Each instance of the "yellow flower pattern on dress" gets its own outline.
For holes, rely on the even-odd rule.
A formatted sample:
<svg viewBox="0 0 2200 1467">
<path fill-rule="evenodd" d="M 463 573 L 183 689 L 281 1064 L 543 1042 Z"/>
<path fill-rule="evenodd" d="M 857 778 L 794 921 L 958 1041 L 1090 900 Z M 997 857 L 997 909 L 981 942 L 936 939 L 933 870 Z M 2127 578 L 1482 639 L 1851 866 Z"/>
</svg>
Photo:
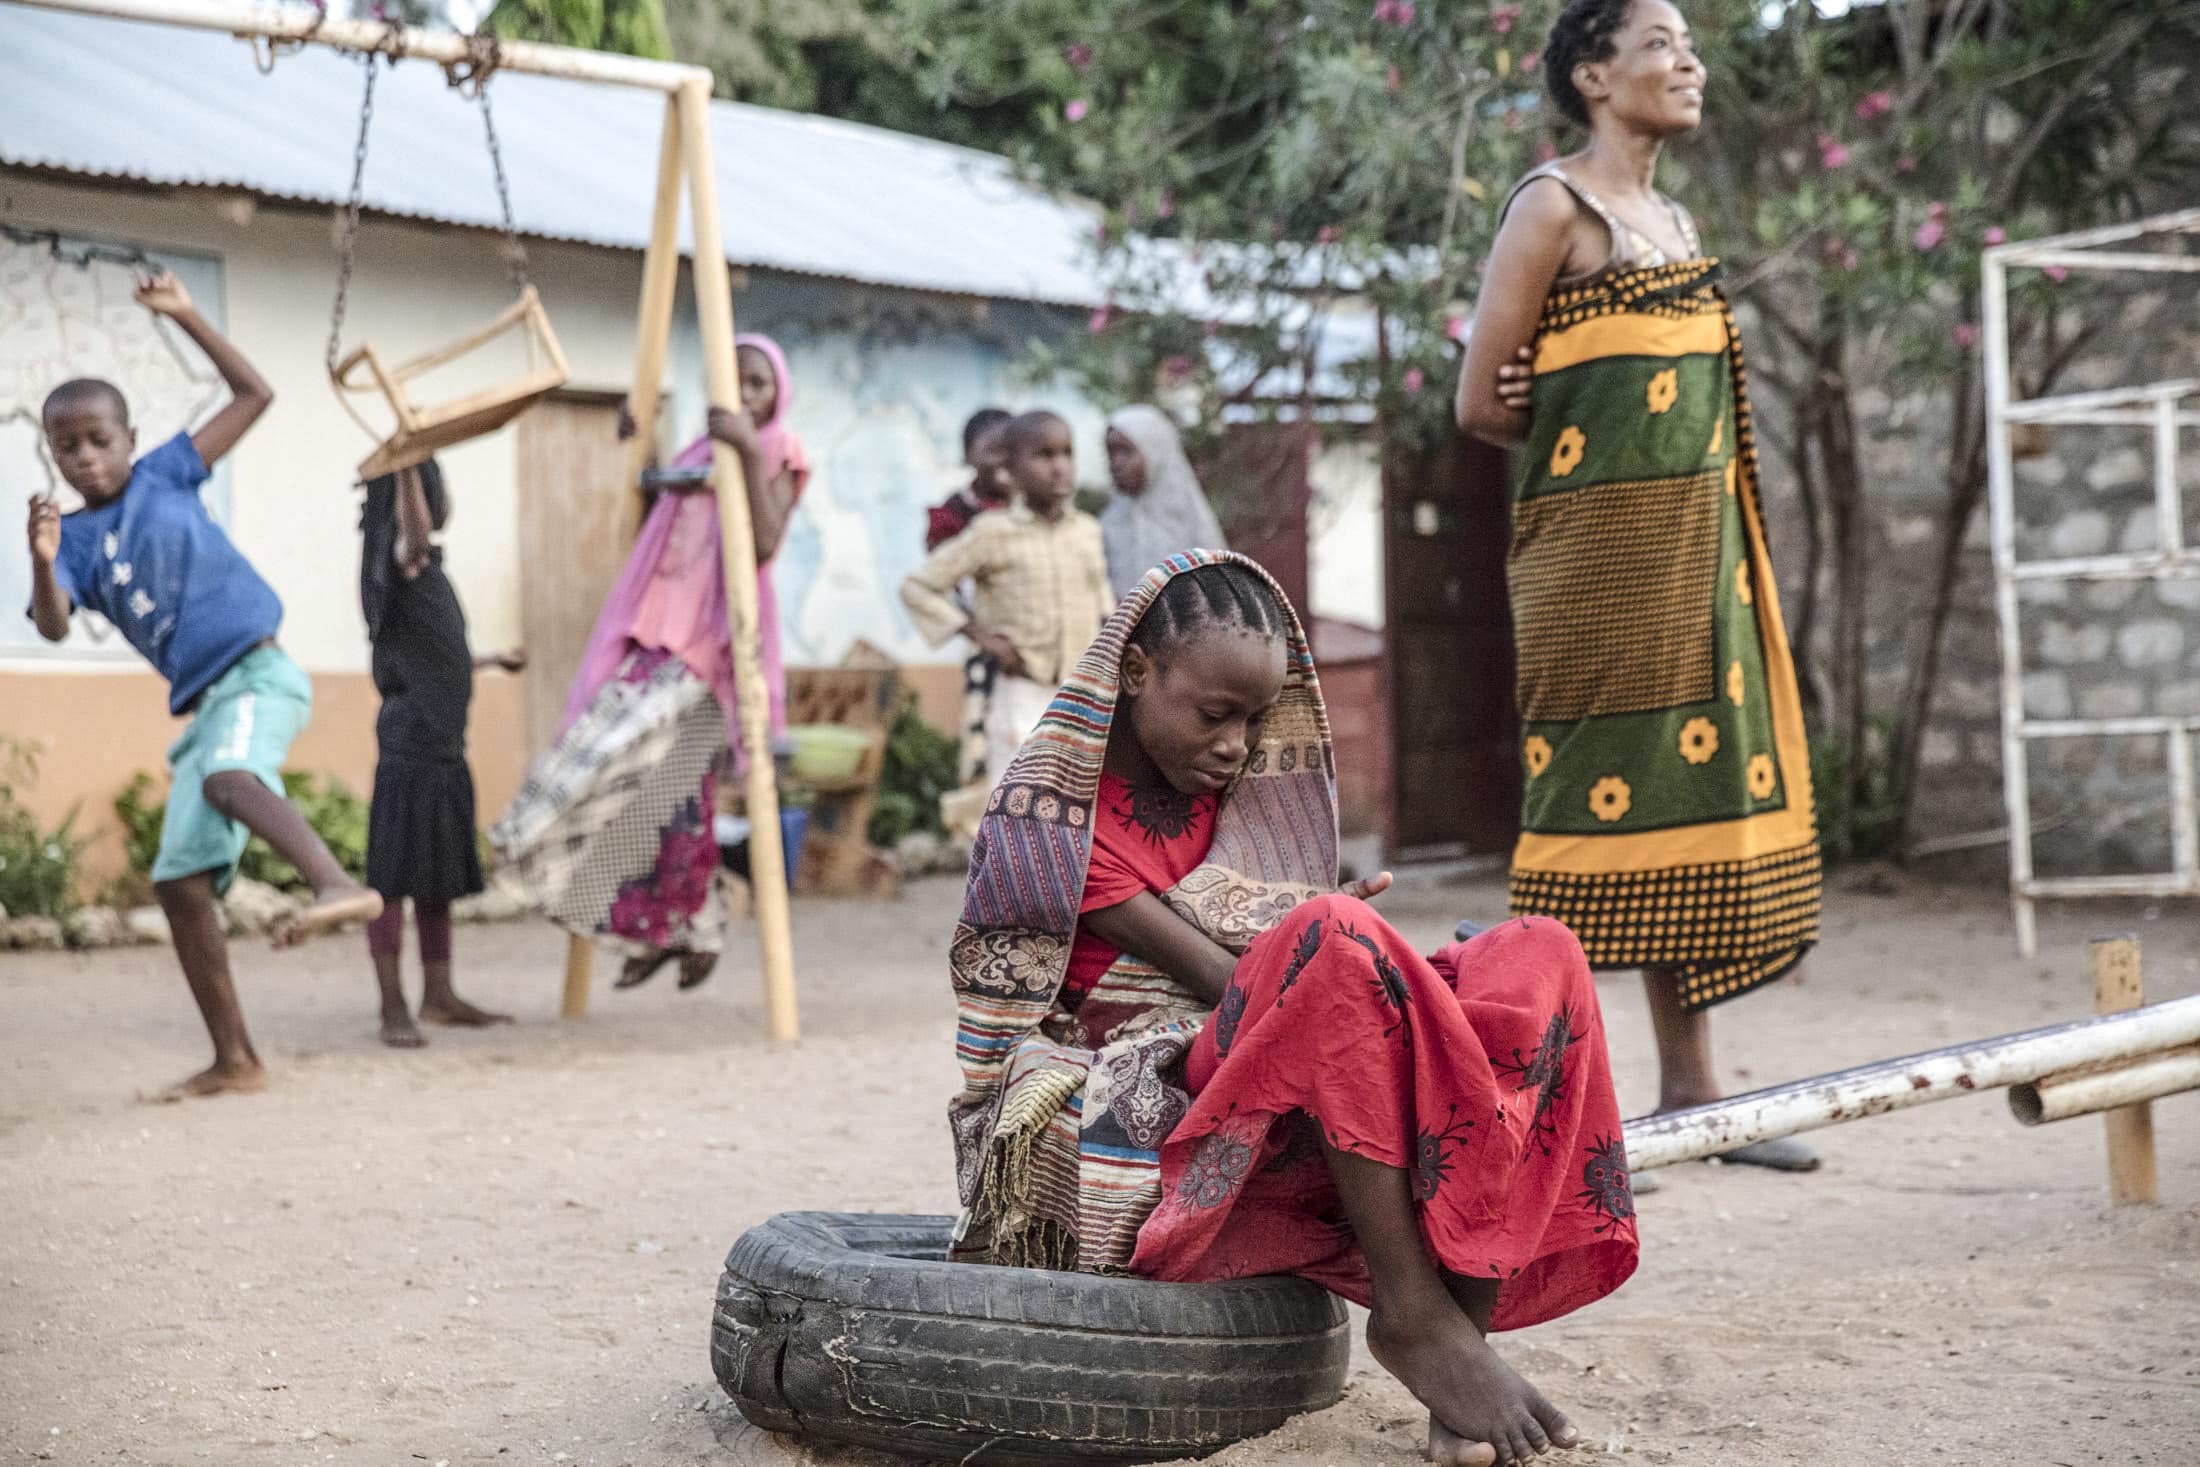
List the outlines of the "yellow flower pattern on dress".
<svg viewBox="0 0 2200 1467">
<path fill-rule="evenodd" d="M 1701 716 L 1692 718 L 1684 725 L 1679 738 L 1679 749 L 1683 758 L 1691 765 L 1703 765 L 1711 759 L 1719 747 L 1719 737 L 1717 729 L 1710 719 Z"/>
<path fill-rule="evenodd" d="M 1542 773 L 1551 761 L 1553 750 L 1547 739 L 1540 735 L 1531 735 L 1524 741 L 1523 752 L 1527 774 L 1532 778 Z"/>
<path fill-rule="evenodd" d="M 1708 456 L 1715 456 L 1722 450 L 1724 419 L 1723 413 L 1715 421 L 1714 432 L 1706 452 Z"/>
<path fill-rule="evenodd" d="M 1735 497 L 1738 492 L 1738 476 L 1739 460 L 1731 458 L 1727 461 L 1725 473 L 1725 488 L 1729 497 Z"/>
<path fill-rule="evenodd" d="M 1752 605 L 1753 595 L 1747 563 L 1743 562 L 1736 565 L 1735 580 L 1735 588 L 1738 599 L 1745 605 Z"/>
<path fill-rule="evenodd" d="M 1607 776 L 1597 781 L 1589 795 L 1590 809 L 1600 821 L 1608 823 L 1615 822 L 1625 816 L 1631 806 L 1631 789 L 1625 780 L 1617 776 Z"/>
<path fill-rule="evenodd" d="M 1562 429 L 1555 442 L 1550 461 L 1550 472 L 1553 477 L 1566 477 L 1580 464 L 1585 453 L 1586 437 L 1577 426 L 1568 425 Z"/>
<path fill-rule="evenodd" d="M 1743 706 L 1745 699 L 1745 680 L 1743 666 L 1740 659 L 1731 661 L 1727 672 L 1726 683 L 1727 696 L 1736 707 Z"/>
<path fill-rule="evenodd" d="M 1749 792 L 1753 798 L 1761 800 L 1772 796 L 1776 785 L 1776 773 L 1773 758 L 1769 753 L 1758 753 L 1752 757 L 1748 764 L 1746 773 Z"/>
<path fill-rule="evenodd" d="M 1649 382 L 1646 395 L 1649 412 L 1654 415 L 1663 414 L 1671 410 L 1678 398 L 1677 368 L 1667 368 L 1653 375 Z"/>
</svg>

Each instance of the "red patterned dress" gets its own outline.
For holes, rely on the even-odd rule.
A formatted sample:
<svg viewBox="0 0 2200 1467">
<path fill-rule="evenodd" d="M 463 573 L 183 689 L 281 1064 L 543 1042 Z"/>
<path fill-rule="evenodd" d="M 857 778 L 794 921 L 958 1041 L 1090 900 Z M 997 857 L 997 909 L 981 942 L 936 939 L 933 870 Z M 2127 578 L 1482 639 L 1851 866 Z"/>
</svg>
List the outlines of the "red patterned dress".
<svg viewBox="0 0 2200 1467">
<path fill-rule="evenodd" d="M 1364 1305 L 1370 1299 L 1367 1271 L 1331 1180 L 1319 1139 L 1408 1172 L 1430 1255 L 1452 1273 L 1501 1280 L 1493 1327 L 1509 1330 L 1555 1318 L 1613 1291 L 1635 1269 L 1637 1231 L 1597 998 L 1580 946 L 1560 923 L 1520 918 L 1424 959 L 1365 902 L 1335 895 L 1304 903 L 1250 947 L 1185 1060 L 1184 1081 L 1194 1103 L 1161 1147 L 1161 1201 L 1140 1230 L 1132 1271 L 1161 1280 L 1198 1281 L 1269 1273 L 1296 1273 Z M 1093 815 L 1093 844 L 1080 912 L 1106 909 L 1147 890 L 1165 894 L 1208 857 L 1217 801 L 1138 790 L 1103 774 Z M 1119 955 L 1081 926 L 1073 942 L 1061 1003 L 1072 1009 Z"/>
</svg>

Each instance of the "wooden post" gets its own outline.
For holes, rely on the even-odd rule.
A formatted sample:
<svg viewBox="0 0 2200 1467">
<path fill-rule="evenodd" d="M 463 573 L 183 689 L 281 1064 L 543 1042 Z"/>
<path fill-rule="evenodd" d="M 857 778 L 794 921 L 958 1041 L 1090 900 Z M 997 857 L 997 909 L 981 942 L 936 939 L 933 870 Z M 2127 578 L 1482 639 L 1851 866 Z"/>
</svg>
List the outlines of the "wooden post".
<svg viewBox="0 0 2200 1467">
<path fill-rule="evenodd" d="M 661 388 L 669 344 L 679 265 L 677 230 L 682 183 L 683 153 L 677 100 L 669 96 L 666 101 L 651 237 L 645 254 L 639 310 L 635 378 L 628 405 L 637 431 L 628 448 L 627 487 L 636 491 L 636 525 L 639 529 L 642 497 L 637 490 L 641 473 L 659 440 L 656 430 Z"/>
<path fill-rule="evenodd" d="M 589 1001 L 593 948 L 589 939 L 574 934 L 569 939 L 561 1011 L 561 1019 L 575 1020 L 585 1017 Z"/>
<path fill-rule="evenodd" d="M 682 185 L 682 144 L 676 99 L 667 96 L 651 236 L 645 253 L 637 327 L 636 369 L 628 404 L 637 432 L 628 447 L 623 489 L 635 495 L 631 530 L 638 532 L 641 514 L 640 475 L 658 441 L 656 424 L 671 328 L 679 264 L 677 226 Z M 590 999 L 593 943 L 576 934 L 569 938 L 561 1017 L 572 1021 L 585 1017 Z"/>
<path fill-rule="evenodd" d="M 730 636 L 740 711 L 742 744 L 748 755 L 747 782 L 751 880 L 755 898 L 769 1032 L 773 1040 L 790 1041 L 798 1037 L 787 885 L 773 761 L 769 735 L 767 694 L 758 648 L 758 592 L 754 535 L 741 463 L 737 452 L 720 442 L 715 445 L 713 481 L 718 505 Z M 675 95 L 687 171 L 693 240 L 692 271 L 710 402 L 735 407 L 740 401 L 730 274 L 723 247 L 710 136 L 710 86 L 700 81 L 682 86 Z"/>
<path fill-rule="evenodd" d="M 2105 1114 L 2111 1200 L 2114 1205 L 2153 1203 L 2158 1195 L 2156 1156 L 2150 1103 L 2144 1102 Z M 2143 1001 L 2140 943 L 2129 935 L 2093 940 L 2089 945 L 2089 965 L 2097 1014 L 2119 1013 L 2140 1007 Z"/>
</svg>

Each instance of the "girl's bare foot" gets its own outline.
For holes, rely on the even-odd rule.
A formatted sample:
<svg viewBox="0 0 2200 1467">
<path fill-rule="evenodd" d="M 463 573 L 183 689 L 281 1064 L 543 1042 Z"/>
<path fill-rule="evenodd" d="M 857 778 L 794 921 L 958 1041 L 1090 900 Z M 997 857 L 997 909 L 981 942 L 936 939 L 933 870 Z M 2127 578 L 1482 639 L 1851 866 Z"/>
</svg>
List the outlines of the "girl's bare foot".
<svg viewBox="0 0 2200 1467">
<path fill-rule="evenodd" d="M 380 1039 L 388 1047 L 404 1049 L 424 1048 L 427 1041 L 419 1031 L 411 1015 L 402 1008 L 393 1012 L 385 1011 L 381 1018 Z"/>
<path fill-rule="evenodd" d="M 452 1027 L 484 1027 L 513 1022 L 511 1015 L 484 1010 L 454 995 L 448 998 L 423 998 L 420 1010 L 420 1017 L 423 1022 Z"/>
<path fill-rule="evenodd" d="M 623 990 L 638 986 L 646 982 L 675 956 L 670 949 L 659 949 L 647 954 L 629 957 L 623 965 L 620 977 L 613 982 L 614 989 Z"/>
<path fill-rule="evenodd" d="M 1563 1415 L 1497 1356 L 1458 1309 L 1432 1308 L 1414 1316 L 1393 1318 L 1371 1313 L 1367 1333 L 1370 1352 L 1432 1412 L 1428 1459 L 1448 1467 L 1485 1467 L 1524 1460 L 1553 1448 L 1573 1445 L 1579 1438 Z"/>
<path fill-rule="evenodd" d="M 680 975 L 677 986 L 683 991 L 692 989 L 707 981 L 712 974 L 719 960 L 719 954 L 715 952 L 690 952 L 682 955 L 680 962 Z"/>
<path fill-rule="evenodd" d="M 256 1093 L 266 1090 L 268 1081 L 265 1068 L 255 1062 L 249 1064 L 215 1065 L 172 1086 L 151 1097 L 156 1103 L 176 1103 L 187 1099 L 208 1097 L 228 1093 Z"/>
<path fill-rule="evenodd" d="M 369 922 L 383 913 L 383 898 L 372 890 L 348 882 L 318 891 L 312 904 L 300 912 L 277 923 L 271 930 L 271 946 L 281 949 L 295 946 L 309 937 L 352 921 Z"/>
</svg>

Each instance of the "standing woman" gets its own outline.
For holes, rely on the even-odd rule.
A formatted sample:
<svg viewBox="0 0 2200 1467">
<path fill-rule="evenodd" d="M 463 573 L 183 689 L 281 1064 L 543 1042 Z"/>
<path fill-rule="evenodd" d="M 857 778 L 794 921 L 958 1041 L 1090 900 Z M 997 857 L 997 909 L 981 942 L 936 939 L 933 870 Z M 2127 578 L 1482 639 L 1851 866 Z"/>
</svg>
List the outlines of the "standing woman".
<svg viewBox="0 0 2200 1467">
<path fill-rule="evenodd" d="M 713 825 L 719 786 L 764 752 L 742 749 L 716 496 L 706 480 L 661 492 L 602 610 L 570 692 L 558 741 L 530 770 L 513 803 L 489 834 L 500 859 L 498 882 L 575 935 L 608 942 L 626 957 L 617 988 L 635 987 L 678 958 L 680 988 L 691 989 L 710 977 L 722 947 L 725 922 Z M 786 425 L 792 402 L 791 376 L 782 350 L 766 336 L 745 334 L 736 338 L 741 409 L 712 406 L 706 431 L 675 458 L 674 468 L 707 470 L 716 440 L 735 449 L 743 467 L 757 559 L 758 641 L 773 741 L 786 733 L 785 692 L 776 600 L 769 568 L 810 472 L 800 440 Z"/>
<path fill-rule="evenodd" d="M 1114 493 L 1100 516 L 1111 591 L 1119 599 L 1143 579 L 1147 571 L 1169 556 L 1190 549 L 1228 549 L 1222 531 L 1186 455 L 1176 425 L 1158 408 L 1141 404 L 1123 408 L 1108 419 L 1105 443 Z"/>
<path fill-rule="evenodd" d="M 484 1011 L 456 996 L 452 982 L 451 901 L 483 890 L 466 735 L 474 672 L 491 665 L 518 672 L 526 663 L 519 651 L 475 659 L 469 651 L 466 617 L 431 537 L 447 523 L 449 504 L 439 465 L 432 460 L 368 482 L 362 514 L 361 602 L 371 646 L 371 675 L 382 700 L 376 723 L 378 758 L 369 815 L 366 883 L 384 898 L 383 912 L 366 926 L 368 945 L 380 992 L 382 1042 L 394 1048 L 415 1048 L 424 1043 L 404 995 L 400 971 L 405 902 L 412 903 L 424 980 L 419 1019 L 442 1025 L 478 1026 L 509 1021 L 507 1016 Z"/>
<path fill-rule="evenodd" d="M 1458 391 L 1460 426 L 1514 452 L 1517 466 L 1509 570 L 1527 787 L 1510 885 L 1514 912 L 1555 917 L 1574 929 L 1596 968 L 1643 968 L 1659 1053 L 1661 1110 L 1717 1099 L 1706 1009 L 1784 974 L 1818 938 L 1820 866 L 1802 712 L 1765 539 L 1740 344 L 1732 316 L 1687 212 L 1652 186 L 1661 147 L 1700 125 L 1706 76 L 1681 13 L 1666 0 L 1571 0 L 1542 52 L 1552 101 L 1591 134 L 1586 148 L 1532 171 L 1514 190 L 1488 269 Z M 1725 1159 L 1793 1171 L 1815 1168 L 1817 1155 L 1798 1140 L 1741 1147 Z"/>
</svg>

